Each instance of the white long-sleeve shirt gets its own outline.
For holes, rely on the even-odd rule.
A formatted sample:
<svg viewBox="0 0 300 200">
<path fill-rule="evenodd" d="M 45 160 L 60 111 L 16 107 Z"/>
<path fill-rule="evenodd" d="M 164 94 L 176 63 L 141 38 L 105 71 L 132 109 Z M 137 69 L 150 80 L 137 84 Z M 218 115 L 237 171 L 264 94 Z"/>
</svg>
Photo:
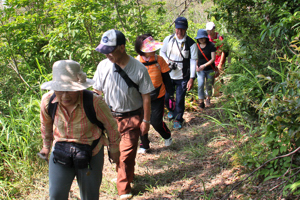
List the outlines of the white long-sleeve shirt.
<svg viewBox="0 0 300 200">
<path fill-rule="evenodd" d="M 163 45 L 160 51 L 160 56 L 161 56 L 165 59 L 167 63 L 172 62 L 169 60 L 178 61 L 182 61 L 183 59 L 181 55 L 182 54 L 186 59 L 189 55 L 189 50 L 191 55 L 190 62 L 190 78 L 195 78 L 196 67 L 198 56 L 197 51 L 197 47 L 196 43 L 193 44 L 188 51 L 185 50 L 186 40 L 187 35 L 185 35 L 183 39 L 178 39 L 176 35 L 176 34 L 172 37 L 177 41 L 178 45 L 178 47 L 176 43 L 171 37 L 173 36 L 171 35 L 166 37 L 163 42 Z M 184 75 L 182 69 L 183 67 L 183 63 L 177 63 L 177 69 L 173 70 L 171 70 L 170 75 L 171 79 L 178 80 L 183 79 Z"/>
</svg>

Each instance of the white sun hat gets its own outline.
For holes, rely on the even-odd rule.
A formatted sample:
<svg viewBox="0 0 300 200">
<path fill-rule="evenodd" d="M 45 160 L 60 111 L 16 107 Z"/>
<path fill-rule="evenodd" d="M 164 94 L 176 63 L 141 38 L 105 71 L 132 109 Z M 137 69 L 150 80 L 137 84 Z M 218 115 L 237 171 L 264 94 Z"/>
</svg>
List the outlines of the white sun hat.
<svg viewBox="0 0 300 200">
<path fill-rule="evenodd" d="M 60 61 L 56 61 L 53 65 L 52 72 L 53 76 L 52 81 L 46 82 L 41 85 L 41 89 L 59 91 L 78 91 L 86 89 L 94 84 L 94 80 L 90 79 L 87 78 L 86 73 L 83 72 L 81 67 L 79 63 L 75 61 L 71 60 L 58 60 Z"/>
<path fill-rule="evenodd" d="M 212 22 L 207 22 L 206 26 L 206 30 L 211 30 L 215 28 L 215 24 Z"/>
</svg>

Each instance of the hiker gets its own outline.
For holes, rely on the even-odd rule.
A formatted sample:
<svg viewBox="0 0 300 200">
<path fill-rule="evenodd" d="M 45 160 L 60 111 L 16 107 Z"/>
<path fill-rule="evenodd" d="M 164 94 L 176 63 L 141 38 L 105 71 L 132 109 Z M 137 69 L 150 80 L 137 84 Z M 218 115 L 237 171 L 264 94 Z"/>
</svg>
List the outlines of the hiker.
<svg viewBox="0 0 300 200">
<path fill-rule="evenodd" d="M 163 41 L 163 45 L 160 51 L 160 54 L 165 60 L 168 63 L 170 70 L 171 68 L 170 75 L 174 91 L 176 89 L 176 103 L 174 111 L 170 108 L 169 99 L 173 98 L 174 94 L 168 93 L 168 90 L 165 96 L 166 100 L 165 102 L 168 109 L 169 110 L 168 117 L 170 120 L 175 119 L 173 127 L 175 129 L 180 129 L 182 128 L 184 109 L 185 111 L 185 100 L 186 92 L 192 89 L 195 76 L 196 65 L 197 55 L 197 48 L 196 44 L 193 39 L 189 37 L 186 33 L 188 26 L 188 20 L 184 17 L 178 17 L 175 21 L 175 34 L 167 36 Z"/>
<path fill-rule="evenodd" d="M 216 49 L 214 43 L 213 43 L 209 41 L 207 31 L 203 29 L 199 29 L 195 38 L 197 41 L 198 53 L 197 70 L 196 68 L 197 73 L 198 85 L 198 91 L 199 107 L 203 109 L 206 105 L 206 107 L 210 107 L 211 105 L 210 98 L 212 94 L 212 88 L 214 83 L 215 67 L 215 63 Z M 205 86 L 205 95 L 204 92 L 204 84 Z M 204 98 L 205 100 L 205 106 L 204 103 Z"/>
<path fill-rule="evenodd" d="M 49 191 L 51 200 L 67 200 L 70 189 L 75 176 L 80 189 L 80 195 L 82 200 L 92 200 L 99 199 L 99 191 L 102 179 L 102 173 L 104 158 L 104 153 L 103 146 L 109 142 L 110 155 L 113 162 L 117 163 L 120 155 L 119 148 L 120 137 L 115 119 L 113 118 L 107 105 L 101 98 L 89 91 L 84 90 L 93 85 L 93 80 L 86 78 L 86 74 L 83 72 L 79 63 L 71 60 L 61 60 L 53 63 L 53 80 L 42 84 L 40 89 L 51 90 L 43 95 L 41 103 L 40 119 L 41 121 L 41 132 L 43 140 L 43 147 L 40 153 L 47 160 L 50 153 L 49 166 Z M 92 102 L 97 120 L 104 126 L 107 133 L 108 139 L 102 134 L 102 130 L 97 125 L 92 123 L 87 116 L 87 112 L 84 108 L 85 103 L 90 103 L 82 101 L 84 97 L 83 93 L 92 94 L 90 101 Z M 50 107 L 55 104 L 57 109 L 50 114 Z"/>
<path fill-rule="evenodd" d="M 118 125 L 118 129 L 121 135 L 120 148 L 120 160 L 117 169 L 117 189 L 121 199 L 128 199 L 132 198 L 130 182 L 132 182 L 134 175 L 134 167 L 138 144 L 139 136 L 147 134 L 150 126 L 151 103 L 150 92 L 154 90 L 154 88 L 147 70 L 144 65 L 126 53 L 126 49 L 125 46 L 126 42 L 124 34 L 121 31 L 110 29 L 103 34 L 100 44 L 95 50 L 105 55 L 107 58 L 99 63 L 93 79 L 95 80 L 93 87 L 95 91 L 99 94 L 103 92 L 105 101 L 109 106 L 114 117 L 117 121 Z"/>
<path fill-rule="evenodd" d="M 223 70 L 224 71 L 226 59 L 226 55 L 229 53 L 226 53 L 220 49 L 222 46 L 221 44 L 220 46 L 216 46 L 216 52 L 215 65 L 220 71 L 222 75 Z M 218 42 L 215 40 L 224 40 L 223 36 L 219 35 L 219 34 L 215 29 L 215 24 L 212 22 L 207 22 L 206 27 L 206 28 L 208 35 L 209 41 L 214 43 Z M 220 96 L 219 90 L 221 86 L 220 83 L 218 83 L 214 86 L 214 96 Z M 220 79 L 219 75 L 217 78 L 216 76 L 216 82 L 218 82 L 218 79 Z M 222 78 L 221 81 L 222 82 L 223 82 Z"/>
<path fill-rule="evenodd" d="M 165 141 L 165 146 L 171 146 L 172 142 L 171 132 L 163 120 L 164 110 L 164 100 L 166 89 L 170 93 L 174 93 L 169 73 L 170 69 L 164 59 L 160 56 L 155 54 L 156 51 L 161 48 L 163 42 L 158 42 L 154 40 L 151 34 L 144 34 L 137 37 L 135 44 L 135 50 L 139 55 L 135 58 L 146 66 L 152 82 L 156 90 L 150 93 L 151 99 L 151 114 L 150 123 L 153 127 L 161 136 Z M 148 134 L 144 134 L 146 135 L 140 136 L 141 142 L 138 152 L 143 154 L 150 149 L 149 143 Z"/>
</svg>

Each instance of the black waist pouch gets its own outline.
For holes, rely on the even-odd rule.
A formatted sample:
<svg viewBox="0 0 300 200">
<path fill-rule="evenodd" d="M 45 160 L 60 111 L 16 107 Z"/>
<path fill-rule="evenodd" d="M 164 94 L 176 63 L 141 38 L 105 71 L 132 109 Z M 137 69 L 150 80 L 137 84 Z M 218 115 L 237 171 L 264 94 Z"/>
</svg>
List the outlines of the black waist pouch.
<svg viewBox="0 0 300 200">
<path fill-rule="evenodd" d="M 53 153 L 54 158 L 53 159 L 54 163 L 58 163 L 64 166 L 69 167 L 74 167 L 77 169 L 83 169 L 89 167 L 91 158 L 92 158 L 92 146 L 85 144 L 81 144 L 70 142 L 57 142 L 56 141 L 55 146 Z"/>
</svg>

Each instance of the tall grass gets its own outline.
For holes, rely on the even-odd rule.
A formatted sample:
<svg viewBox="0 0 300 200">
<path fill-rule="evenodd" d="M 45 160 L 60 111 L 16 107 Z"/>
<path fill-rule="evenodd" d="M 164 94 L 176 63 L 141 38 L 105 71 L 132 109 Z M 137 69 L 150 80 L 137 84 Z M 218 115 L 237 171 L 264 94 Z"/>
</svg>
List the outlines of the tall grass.
<svg viewBox="0 0 300 200">
<path fill-rule="evenodd" d="M 0 125 L 1 129 L 0 136 L 0 160 L 1 164 L 0 171 L 0 199 L 12 199 L 17 198 L 22 191 L 29 189 L 31 179 L 35 170 L 39 167 L 36 154 L 41 146 L 40 128 L 39 111 L 40 110 L 39 106 L 40 98 L 29 94 L 32 93 L 28 91 L 21 97 L 14 97 L 12 101 L 8 102 L 8 107 L 9 115 L 0 115 Z"/>
</svg>

